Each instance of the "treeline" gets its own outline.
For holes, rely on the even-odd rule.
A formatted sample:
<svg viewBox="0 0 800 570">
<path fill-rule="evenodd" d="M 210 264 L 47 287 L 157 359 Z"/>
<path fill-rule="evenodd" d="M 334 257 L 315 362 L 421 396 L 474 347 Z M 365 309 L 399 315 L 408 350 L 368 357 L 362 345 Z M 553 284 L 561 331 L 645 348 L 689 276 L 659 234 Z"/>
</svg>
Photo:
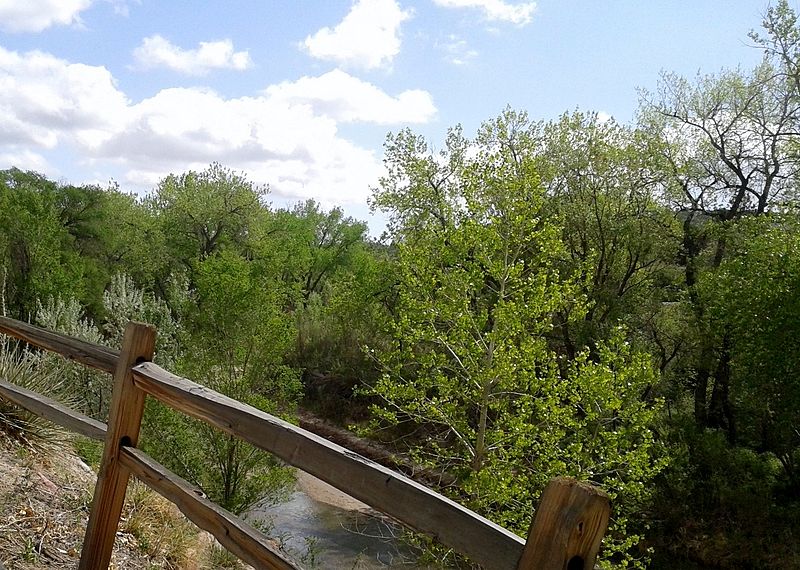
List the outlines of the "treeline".
<svg viewBox="0 0 800 570">
<path fill-rule="evenodd" d="M 339 405 L 311 397 L 325 411 L 343 410 L 354 385 L 373 380 L 378 372 L 361 349 L 368 339 L 378 338 L 395 291 L 388 249 L 366 239 L 366 225 L 343 215 L 340 209 L 324 211 L 312 200 L 288 209 L 273 209 L 266 200 L 268 190 L 215 163 L 204 171 L 166 177 L 151 194 L 141 199 L 112 188 L 56 184 L 35 173 L 12 169 L 0 172 L 0 280 L 4 314 L 118 348 L 126 322 L 134 318 L 158 326 L 156 362 L 233 397 L 290 419 L 313 379 L 340 378 Z M 250 446 L 154 404 L 147 409 L 145 446 L 171 468 L 201 486 L 208 495 L 227 508 L 238 513 L 285 487 L 291 474 Z M 111 391 L 109 378 L 74 365 L 61 364 L 66 393 L 86 414 L 105 420 Z"/>
<path fill-rule="evenodd" d="M 668 568 L 684 558 L 722 567 L 790 567 L 800 562 L 800 219 L 797 214 L 800 155 L 800 26 L 785 1 L 765 14 L 763 34 L 751 36 L 765 57 L 755 69 L 728 71 L 687 79 L 665 73 L 657 92 L 644 92 L 636 124 L 622 125 L 591 113 L 571 112 L 552 122 L 536 122 L 509 108 L 470 138 L 454 127 L 438 152 L 408 129 L 389 135 L 385 148 L 386 172 L 371 200 L 390 219 L 382 241 L 369 239 L 364 224 L 310 201 L 285 210 L 269 206 L 267 190 L 216 164 L 203 171 L 167 176 L 146 198 L 134 198 L 116 188 L 74 187 L 14 169 L 0 173 L 0 267 L 4 313 L 100 341 L 117 343 L 126 319 L 148 320 L 160 328 L 157 359 L 179 373 L 289 419 L 300 400 L 325 416 L 360 428 L 443 475 L 444 491 L 496 521 L 525 534 L 536 498 L 551 476 L 570 475 L 600 483 L 612 496 L 614 516 L 603 554 L 605 567 L 644 567 L 653 559 Z M 287 473 L 245 445 L 152 406 L 146 444 L 225 507 L 240 511 L 286 482 Z M 108 395 L 102 379 L 68 368 L 70 383 L 84 410 L 102 418 Z"/>
</svg>

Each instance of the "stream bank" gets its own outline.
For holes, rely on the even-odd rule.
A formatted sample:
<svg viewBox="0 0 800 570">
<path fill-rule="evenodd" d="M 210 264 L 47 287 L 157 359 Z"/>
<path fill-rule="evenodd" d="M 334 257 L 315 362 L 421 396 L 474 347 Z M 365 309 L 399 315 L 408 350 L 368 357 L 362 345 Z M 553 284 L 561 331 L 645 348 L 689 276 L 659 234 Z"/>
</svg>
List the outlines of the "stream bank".
<svg viewBox="0 0 800 570">
<path fill-rule="evenodd" d="M 267 534 L 274 539 L 292 556 L 308 568 L 343 568 L 365 570 L 393 568 L 416 569 L 425 567 L 416 562 L 417 552 L 402 540 L 402 527 L 364 504 L 315 477 L 303 472 L 298 472 L 296 489 L 287 501 L 276 505 L 257 506 L 248 514 L 248 518 L 263 521 Z"/>
</svg>

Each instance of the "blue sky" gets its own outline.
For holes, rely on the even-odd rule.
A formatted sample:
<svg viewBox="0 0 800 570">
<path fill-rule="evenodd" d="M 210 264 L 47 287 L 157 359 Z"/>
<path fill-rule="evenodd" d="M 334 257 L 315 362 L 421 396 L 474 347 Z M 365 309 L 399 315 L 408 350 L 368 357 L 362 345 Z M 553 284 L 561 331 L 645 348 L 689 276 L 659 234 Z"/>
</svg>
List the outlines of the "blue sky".
<svg viewBox="0 0 800 570">
<path fill-rule="evenodd" d="M 637 87 L 655 89 L 661 69 L 692 76 L 698 72 L 713 73 L 724 67 L 752 67 L 760 56 L 747 39 L 747 32 L 759 25 L 767 0 L 330 0 L 230 1 L 68 0 L 0 0 L 0 169 L 15 166 L 74 184 L 116 181 L 123 190 L 146 194 L 167 174 L 202 169 L 214 160 L 246 174 L 255 182 L 269 184 L 276 206 L 314 197 L 326 206 L 340 205 L 357 218 L 367 219 L 366 200 L 381 173 L 382 144 L 386 133 L 408 126 L 440 145 L 447 127 L 461 122 L 468 134 L 508 105 L 546 121 L 574 108 L 602 113 L 625 123 L 633 121 L 638 103 Z M 375 232 L 381 227 L 380 219 L 370 222 Z"/>
</svg>

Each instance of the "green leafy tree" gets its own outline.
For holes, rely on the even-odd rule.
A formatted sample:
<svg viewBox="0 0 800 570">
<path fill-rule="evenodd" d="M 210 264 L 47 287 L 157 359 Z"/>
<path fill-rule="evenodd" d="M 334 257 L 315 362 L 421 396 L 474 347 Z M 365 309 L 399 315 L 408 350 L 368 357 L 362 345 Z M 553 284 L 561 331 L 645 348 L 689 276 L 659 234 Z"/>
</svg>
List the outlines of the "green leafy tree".
<svg viewBox="0 0 800 570">
<path fill-rule="evenodd" d="M 152 196 L 150 205 L 160 222 L 161 229 L 166 240 L 166 247 L 175 266 L 193 271 L 195 261 L 204 260 L 216 252 L 230 249 L 244 255 L 250 246 L 250 236 L 262 213 L 262 201 L 268 190 L 255 184 L 215 162 L 202 172 L 190 171 L 180 175 L 170 175 L 162 180 Z"/>
<path fill-rule="evenodd" d="M 194 294 L 195 307 L 186 320 L 187 336 L 177 370 L 185 376 L 233 398 L 273 413 L 290 411 L 299 394 L 300 386 L 297 372 L 284 365 L 282 360 L 293 339 L 292 318 L 283 312 L 285 291 L 267 278 L 257 264 L 231 252 L 218 252 L 197 263 Z M 170 427 L 146 442 L 165 463 L 200 486 L 212 499 L 233 512 L 240 513 L 263 498 L 273 496 L 291 480 L 290 473 L 273 458 L 241 440 L 203 424 L 164 410 L 153 410 L 152 417 L 157 425 Z"/>
<path fill-rule="evenodd" d="M 685 385 L 693 394 L 695 420 L 698 426 L 723 428 L 733 444 L 738 438 L 736 410 L 729 398 L 731 394 L 728 343 L 714 344 L 718 340 L 706 330 L 707 308 L 696 286 L 705 271 L 715 272 L 727 255 L 728 232 L 724 229 L 732 222 L 746 216 L 758 216 L 785 206 L 795 198 L 796 178 L 800 164 L 796 141 L 800 104 L 795 87 L 778 59 L 767 57 L 751 71 L 727 70 L 715 75 L 698 76 L 694 82 L 665 72 L 657 94 L 643 93 L 644 103 L 640 119 L 643 129 L 658 134 L 662 142 L 658 147 L 667 177 L 663 196 L 677 212 L 683 226 L 681 256 L 685 287 L 693 316 L 695 346 L 681 366 L 691 374 Z"/>
<path fill-rule="evenodd" d="M 282 279 L 297 290 L 299 306 L 305 307 L 313 295 L 321 293 L 327 281 L 340 271 L 347 268 L 353 257 L 365 241 L 366 224 L 345 216 L 339 207 L 326 212 L 312 199 L 297 204 L 295 208 L 275 211 L 268 223 L 264 225 L 265 239 L 258 253 L 265 258 L 271 257 L 274 263 L 281 267 Z"/>
<path fill-rule="evenodd" d="M 13 169 L 0 172 L 0 251 L 2 262 L 5 308 L 10 316 L 27 319 L 35 315 L 38 300 L 61 296 L 85 298 L 84 264 L 73 246 L 74 240 L 63 223 L 58 201 L 60 190 L 56 184 L 37 174 Z"/>
<path fill-rule="evenodd" d="M 785 479 L 794 499 L 800 499 L 800 386 L 796 372 L 800 364 L 800 334 L 797 317 L 800 306 L 800 229 L 794 217 L 769 216 L 758 219 L 743 220 L 736 225 L 736 233 L 729 241 L 730 256 L 725 259 L 717 272 L 701 280 L 700 289 L 709 306 L 709 329 L 720 344 L 726 344 L 728 359 L 723 363 L 731 377 L 730 396 L 739 418 L 739 441 L 741 445 L 760 451 L 773 453 L 783 467 Z"/>
<path fill-rule="evenodd" d="M 612 119 L 601 121 L 596 114 L 575 112 L 564 115 L 556 121 L 539 126 L 536 134 L 538 167 L 548 194 L 546 209 L 562 227 L 562 237 L 567 255 L 561 271 L 574 278 L 587 305 L 567 303 L 556 312 L 558 343 L 571 359 L 583 347 L 591 348 L 622 322 L 641 337 L 647 332 L 662 344 L 664 351 L 660 368 L 664 369 L 675 354 L 676 342 L 667 347 L 664 335 L 650 325 L 663 308 L 662 301 L 675 301 L 678 288 L 673 283 L 674 263 L 680 243 L 679 229 L 671 212 L 658 201 L 658 193 L 664 182 L 658 159 L 652 151 L 650 138 L 640 132 L 618 124 Z"/>
<path fill-rule="evenodd" d="M 599 343 L 594 359 L 580 352 L 573 361 L 561 360 L 547 346 L 555 311 L 567 302 L 580 303 L 580 290 L 558 273 L 565 255 L 559 227 L 544 217 L 544 191 L 535 168 L 532 128 L 526 116 L 507 110 L 501 117 L 484 125 L 473 142 L 465 139 L 458 128 L 449 132 L 444 150 L 432 155 L 423 139 L 405 130 L 388 138 L 385 152 L 389 174 L 376 192 L 373 204 L 388 211 L 398 253 L 400 286 L 396 320 L 392 323 L 392 345 L 374 355 L 387 371 L 373 390 L 383 402 L 374 408 L 379 419 L 407 434 L 410 448 L 418 460 L 456 475 L 461 496 L 476 510 L 519 532 L 526 532 L 534 502 L 550 477 L 568 474 L 602 483 L 615 497 L 615 525 L 606 558 L 634 564 L 634 547 L 642 536 L 626 528 L 631 516 L 646 504 L 649 482 L 664 467 L 665 457 L 652 432 L 659 406 L 642 400 L 642 391 L 656 379 L 648 358 L 627 346 L 617 333 L 608 343 Z"/>
</svg>

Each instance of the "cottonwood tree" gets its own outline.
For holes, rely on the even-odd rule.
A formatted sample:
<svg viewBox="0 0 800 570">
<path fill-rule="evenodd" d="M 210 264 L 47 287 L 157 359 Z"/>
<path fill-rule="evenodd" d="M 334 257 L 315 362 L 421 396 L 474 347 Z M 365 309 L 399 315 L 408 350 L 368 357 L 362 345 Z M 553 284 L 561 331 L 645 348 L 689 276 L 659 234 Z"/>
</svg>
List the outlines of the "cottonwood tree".
<svg viewBox="0 0 800 570">
<path fill-rule="evenodd" d="M 578 305 L 567 303 L 556 311 L 556 339 L 570 359 L 581 349 L 592 346 L 622 322 L 640 332 L 656 330 L 648 326 L 662 309 L 662 301 L 672 300 L 669 288 L 657 287 L 668 282 L 679 244 L 679 230 L 669 210 L 658 201 L 657 192 L 664 180 L 657 157 L 650 151 L 651 139 L 643 133 L 617 123 L 612 119 L 600 120 L 596 114 L 577 112 L 564 114 L 556 121 L 536 125 L 537 164 L 547 193 L 546 210 L 562 227 L 562 238 L 566 251 L 566 259 L 560 270 L 573 277 L 586 303 Z M 664 343 L 659 368 L 665 368 L 676 353 L 680 343 Z"/>
<path fill-rule="evenodd" d="M 38 302 L 57 297 L 72 297 L 86 301 L 88 296 L 85 276 L 87 264 L 74 247 L 75 239 L 65 222 L 62 195 L 66 189 L 40 175 L 12 168 L 0 172 L 0 283 L 3 287 L 4 311 L 10 316 L 28 320 L 36 314 Z"/>
<path fill-rule="evenodd" d="M 373 204 L 387 211 L 398 253 L 399 297 L 391 347 L 373 353 L 386 372 L 373 391 L 381 401 L 374 411 L 381 420 L 409 435 L 408 445 L 417 459 L 456 476 L 459 496 L 480 512 L 522 533 L 528 527 L 533 503 L 551 476 L 567 474 L 598 481 L 618 499 L 612 552 L 625 557 L 640 537 L 632 530 L 623 538 L 629 514 L 642 507 L 648 482 L 664 465 L 650 427 L 658 408 L 641 400 L 642 390 L 655 379 L 647 357 L 630 349 L 617 334 L 607 343 L 598 343 L 595 360 L 582 353 L 561 365 L 547 346 L 554 311 L 581 292 L 558 273 L 565 254 L 559 227 L 543 216 L 545 194 L 534 166 L 531 125 L 525 115 L 509 111 L 484 125 L 472 142 L 464 138 L 459 128 L 449 131 L 444 150 L 432 154 L 424 140 L 407 130 L 387 138 L 386 160 L 389 173 L 375 193 Z"/>
<path fill-rule="evenodd" d="M 216 252 L 228 249 L 244 254 L 249 248 L 249 238 L 263 211 L 262 201 L 267 192 L 267 188 L 259 186 L 217 163 L 213 163 L 203 172 L 190 171 L 179 175 L 171 174 L 161 181 L 150 199 L 150 205 L 158 219 L 167 242 L 167 247 L 176 265 L 192 271 L 194 261 L 206 259 Z"/>
<path fill-rule="evenodd" d="M 325 211 L 313 199 L 298 203 L 292 209 L 281 209 L 274 212 L 262 229 L 266 233 L 258 253 L 266 257 L 273 257 L 275 263 L 280 265 L 283 280 L 296 290 L 298 306 L 305 307 L 313 295 L 321 293 L 326 283 L 338 271 L 345 269 L 356 252 L 365 240 L 367 225 L 345 215 L 340 207 Z"/>
<path fill-rule="evenodd" d="M 693 81 L 666 72 L 657 93 L 643 93 L 643 105 L 640 119 L 642 128 L 659 136 L 662 142 L 657 147 L 668 176 L 662 196 L 677 213 L 683 227 L 681 261 L 696 331 L 693 363 L 685 363 L 686 370 L 694 370 L 688 384 L 694 395 L 694 413 L 698 425 L 723 428 L 732 443 L 737 440 L 737 417 L 732 401 L 729 368 L 726 364 L 730 359 L 730 341 L 724 337 L 718 344 L 709 333 L 707 305 L 696 286 L 703 271 L 715 271 L 726 256 L 727 236 L 737 221 L 747 216 L 758 216 L 786 206 L 794 200 L 800 157 L 797 151 L 798 120 L 800 116 L 800 102 L 792 73 L 779 58 L 768 56 L 751 71 L 730 70 L 714 75 L 699 76 Z"/>
</svg>

